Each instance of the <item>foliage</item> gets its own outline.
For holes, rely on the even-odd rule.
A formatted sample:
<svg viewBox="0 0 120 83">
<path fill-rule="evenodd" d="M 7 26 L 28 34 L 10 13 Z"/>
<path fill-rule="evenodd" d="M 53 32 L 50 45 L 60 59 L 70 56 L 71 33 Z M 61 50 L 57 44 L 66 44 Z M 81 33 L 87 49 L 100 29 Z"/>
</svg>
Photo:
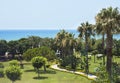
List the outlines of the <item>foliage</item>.
<svg viewBox="0 0 120 83">
<path fill-rule="evenodd" d="M 49 47 L 43 46 L 41 47 L 39 47 L 41 48 L 36 50 L 38 50 L 40 55 L 46 58 L 47 58 L 48 61 L 53 60 L 56 58 L 54 50 L 50 49 Z"/>
<path fill-rule="evenodd" d="M 112 72 L 110 77 L 108 73 L 106 70 L 105 66 L 101 65 L 95 69 L 96 75 L 97 73 L 97 78 L 95 82 L 96 83 L 118 83 L 120 74 L 120 68 L 118 64 L 116 63 L 112 63 Z"/>
<path fill-rule="evenodd" d="M 110 83 L 109 76 L 106 70 L 105 66 L 101 65 L 96 69 L 97 76 L 96 81 L 96 83 Z"/>
<path fill-rule="evenodd" d="M 106 34 L 106 45 L 107 59 L 106 66 L 107 70 L 109 73 L 110 74 L 111 74 L 112 62 L 112 54 L 113 40 L 113 34 L 119 33 L 120 31 L 120 18 L 119 20 L 120 16 L 120 13 L 118 8 L 117 8 L 107 7 L 109 8 L 104 8 L 97 14 L 95 20 L 96 18 L 96 29 L 97 33 L 102 34 L 100 33 L 105 34 Z"/>
<path fill-rule="evenodd" d="M 46 58 L 48 59 L 46 60 L 50 60 L 48 61 L 53 60 L 54 60 L 56 56 L 55 57 L 55 52 L 49 48 L 44 46 L 43 46 L 39 48 L 28 49 L 23 55 L 24 59 L 28 61 L 29 61 L 34 57 L 38 56 L 42 56 Z"/>
<path fill-rule="evenodd" d="M 79 58 L 75 57 L 77 56 L 71 55 L 73 56 L 66 56 L 65 58 L 61 59 L 60 60 L 60 66 L 65 67 L 68 69 L 72 69 L 76 70 L 77 65 L 78 67 Z"/>
<path fill-rule="evenodd" d="M 21 71 L 19 67 L 17 66 L 13 66 L 15 65 L 11 66 L 10 65 L 7 69 L 6 67 L 5 73 L 8 79 L 9 79 L 13 82 L 20 79 L 21 77 L 22 72 Z"/>
<path fill-rule="evenodd" d="M 112 75 L 111 80 L 113 83 L 117 83 L 119 81 L 120 82 L 119 78 L 120 74 L 120 65 L 118 65 L 118 64 L 114 62 L 113 64 L 112 62 Z"/>
<path fill-rule="evenodd" d="M 9 62 L 9 65 L 12 66 L 19 66 L 19 64 L 17 60 L 13 60 Z"/>
<path fill-rule="evenodd" d="M 35 57 L 31 60 L 32 62 L 33 67 L 38 69 L 42 67 L 45 61 L 43 60 L 46 60 L 42 57 Z"/>
<path fill-rule="evenodd" d="M 113 43 L 113 55 L 118 56 L 120 56 L 120 40 L 115 40 L 114 38 Z"/>
<path fill-rule="evenodd" d="M 46 58 L 38 56 L 38 57 L 31 58 L 33 59 L 31 60 L 32 62 L 33 67 L 37 69 L 38 75 L 39 78 L 39 68 L 41 68 L 44 64 L 45 66 L 46 61 Z"/>
<path fill-rule="evenodd" d="M 23 57 L 26 61 L 30 61 L 33 57 L 36 57 L 37 52 L 35 53 L 36 48 L 32 49 L 28 49 L 25 53 L 24 51 Z"/>
<path fill-rule="evenodd" d="M 16 53 L 16 49 L 18 49 L 18 41 L 17 40 L 15 41 L 12 40 L 8 42 L 8 49 L 9 47 L 8 52 L 9 52 L 13 55 L 17 54 Z M 14 58 L 14 57 L 13 56 L 13 58 Z"/>
<path fill-rule="evenodd" d="M 4 55 L 8 48 L 7 41 L 5 40 L 0 40 L 0 55 Z"/>
<path fill-rule="evenodd" d="M 77 43 L 74 37 L 74 34 L 67 32 L 64 30 L 60 30 L 62 31 L 58 32 L 55 38 L 55 43 L 57 47 L 57 50 L 59 50 L 61 54 L 60 53 L 60 58 L 62 58 L 63 60 L 64 57 L 73 55 L 73 50 L 76 46 Z"/>
</svg>

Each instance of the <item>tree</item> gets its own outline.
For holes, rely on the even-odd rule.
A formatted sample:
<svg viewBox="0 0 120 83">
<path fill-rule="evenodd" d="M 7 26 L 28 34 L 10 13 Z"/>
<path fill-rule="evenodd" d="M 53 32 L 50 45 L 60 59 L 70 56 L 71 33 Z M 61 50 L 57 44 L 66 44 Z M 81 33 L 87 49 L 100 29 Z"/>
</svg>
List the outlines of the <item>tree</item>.
<svg viewBox="0 0 120 83">
<path fill-rule="evenodd" d="M 16 55 L 16 50 L 19 48 L 18 43 L 18 41 L 17 40 L 13 41 L 14 40 L 8 42 L 8 52 L 11 52 L 9 53 L 13 55 L 12 58 L 14 58 L 15 53 Z"/>
<path fill-rule="evenodd" d="M 46 59 L 42 57 L 38 57 L 40 56 L 36 57 L 35 57 L 31 60 L 32 62 L 33 67 L 37 69 L 38 75 L 39 78 L 40 76 L 39 73 L 40 75 L 39 68 L 40 68 L 44 65 L 46 61 L 45 62 Z"/>
<path fill-rule="evenodd" d="M 62 59 L 61 63 L 62 62 L 68 63 L 65 65 L 64 63 L 63 63 L 64 65 L 64 66 L 68 66 L 67 64 L 69 64 L 70 63 L 71 64 L 71 68 L 73 68 L 73 64 L 74 60 L 73 62 L 74 59 L 72 58 L 73 56 L 73 52 L 74 54 L 73 49 L 75 49 L 77 42 L 75 38 L 74 39 L 74 34 L 64 31 L 66 30 L 61 30 L 57 35 L 55 39 L 55 42 L 59 49 L 61 53 L 60 59 L 61 58 Z M 68 59 L 68 58 L 72 60 L 70 61 L 64 61 L 64 60 Z"/>
<path fill-rule="evenodd" d="M 105 32 L 103 33 L 106 34 L 106 45 L 107 57 L 107 61 L 106 68 L 109 74 L 110 75 L 111 75 L 111 71 L 112 61 L 112 53 L 113 39 L 113 34 L 116 33 L 120 32 L 120 14 L 118 10 L 118 8 L 114 8 L 110 7 L 109 8 L 105 8 L 100 11 L 95 18 L 96 18 L 96 25 L 100 25 L 100 27 L 98 27 L 95 29 L 101 33 Z"/>
<path fill-rule="evenodd" d="M 21 54 L 22 54 L 26 51 L 28 51 L 26 50 L 31 48 L 30 42 L 29 44 L 29 39 L 27 38 L 22 38 L 18 40 L 18 49 L 15 49 Z"/>
<path fill-rule="evenodd" d="M 38 51 L 38 54 L 46 58 L 47 58 L 48 61 L 54 60 L 56 58 L 54 50 L 53 50 L 50 48 L 46 46 L 42 46 L 39 48 L 35 50 Z"/>
<path fill-rule="evenodd" d="M 9 66 L 5 71 L 5 73 L 8 79 L 10 79 L 12 82 L 13 83 L 17 80 L 19 80 L 21 77 L 22 72 L 21 71 L 19 67 L 17 66 Z"/>
<path fill-rule="evenodd" d="M 61 56 L 62 54 L 61 58 L 65 58 L 63 57 L 67 56 L 73 55 L 73 50 L 75 47 L 77 42 L 76 41 L 74 38 L 74 34 L 64 31 L 66 30 L 62 30 L 58 33 L 57 34 L 55 38 L 55 42 L 61 52 Z"/>
<path fill-rule="evenodd" d="M 6 40 L 0 40 L 0 55 L 4 55 L 5 53 L 5 51 L 6 53 L 8 48 L 7 41 Z"/>
<path fill-rule="evenodd" d="M 41 43 L 41 38 L 37 36 L 31 36 L 28 38 L 29 42 L 28 42 L 31 46 L 31 48 L 34 48 L 39 47 L 40 41 Z"/>
<path fill-rule="evenodd" d="M 42 56 L 46 58 L 47 58 L 48 61 L 53 60 L 54 60 L 56 56 L 55 57 L 55 52 L 49 48 L 45 46 L 43 46 L 39 48 L 28 49 L 23 55 L 23 57 L 26 61 L 30 61 L 33 57 L 40 56 Z"/>
<path fill-rule="evenodd" d="M 88 60 L 88 40 L 90 39 L 91 35 L 95 35 L 93 33 L 93 25 L 88 23 L 88 22 L 84 23 L 81 23 L 81 26 L 78 27 L 78 31 L 80 32 L 79 37 L 84 39 L 85 40 L 85 44 L 86 56 L 87 61 L 86 64 L 87 62 L 86 66 L 87 72 L 86 73 L 90 72 L 89 71 Z"/>
</svg>

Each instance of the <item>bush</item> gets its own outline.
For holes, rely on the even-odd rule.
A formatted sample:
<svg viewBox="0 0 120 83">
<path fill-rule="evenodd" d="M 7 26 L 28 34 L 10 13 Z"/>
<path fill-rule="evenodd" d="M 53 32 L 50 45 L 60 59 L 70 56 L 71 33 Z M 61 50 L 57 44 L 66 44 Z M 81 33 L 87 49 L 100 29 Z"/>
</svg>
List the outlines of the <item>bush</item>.
<svg viewBox="0 0 120 83">
<path fill-rule="evenodd" d="M 4 77 L 4 70 L 0 68 L 0 77 Z"/>
<path fill-rule="evenodd" d="M 6 67 L 5 73 L 8 79 L 10 79 L 12 82 L 13 83 L 15 82 L 13 81 L 20 80 L 22 72 L 21 71 L 19 67 L 17 66 L 13 66 L 15 65 L 11 66 L 10 65 L 7 69 Z"/>
<path fill-rule="evenodd" d="M 97 77 L 96 82 L 97 83 L 110 83 L 110 81 L 108 73 L 106 70 L 106 67 L 104 65 L 100 65 L 96 70 Z"/>
<path fill-rule="evenodd" d="M 23 55 L 23 58 L 27 61 L 29 61 L 33 58 L 38 56 L 42 56 L 46 58 L 48 58 L 46 59 L 50 61 L 53 60 L 56 58 L 55 53 L 54 51 L 47 47 L 43 46 L 39 48 L 28 49 Z"/>
<path fill-rule="evenodd" d="M 17 60 L 13 60 L 11 61 L 10 61 L 9 65 L 12 66 L 19 66 L 19 64 Z"/>
</svg>

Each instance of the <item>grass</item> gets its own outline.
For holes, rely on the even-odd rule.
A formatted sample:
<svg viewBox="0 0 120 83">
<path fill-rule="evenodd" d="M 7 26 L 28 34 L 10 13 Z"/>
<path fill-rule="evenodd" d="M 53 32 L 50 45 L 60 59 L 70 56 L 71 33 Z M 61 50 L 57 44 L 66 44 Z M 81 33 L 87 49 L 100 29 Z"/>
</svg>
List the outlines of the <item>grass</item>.
<svg viewBox="0 0 120 83">
<path fill-rule="evenodd" d="M 36 74 L 32 66 L 31 67 L 31 63 L 27 63 L 25 62 L 26 64 L 24 65 L 24 69 L 22 69 L 23 72 L 21 80 L 16 81 L 15 83 L 91 83 L 91 80 L 89 80 L 86 78 L 79 75 L 71 74 L 72 73 L 63 72 L 55 70 L 53 70 L 49 68 L 45 74 L 42 68 L 40 71 L 40 78 L 36 77 L 38 76 L 37 73 Z M 89 60 L 90 64 L 89 67 L 90 73 L 94 73 L 95 68 L 98 67 L 103 60 L 102 59 L 98 60 L 96 58 L 96 62 L 94 64 L 94 55 L 93 57 L 92 55 L 91 60 Z M 3 83 L 10 83 L 11 81 L 5 77 L 4 78 L 0 78 L 0 82 Z M 116 57 L 113 57 L 113 61 L 119 63 L 120 63 L 120 58 Z M 8 63 L 10 62 L 3 62 L 3 63 L 5 66 L 6 68 L 9 64 Z"/>
<path fill-rule="evenodd" d="M 21 80 L 16 81 L 15 83 L 91 83 L 91 80 L 89 80 L 86 78 L 79 75 L 77 75 L 69 73 L 59 71 L 50 69 L 47 69 L 47 71 L 45 74 L 42 68 L 40 71 L 40 78 L 37 77 L 37 72 L 36 74 L 32 66 L 30 65 L 32 64 L 26 64 L 24 67 L 24 69 L 22 69 L 23 72 Z M 0 82 L 3 83 L 10 83 L 11 81 L 5 77 L 4 78 L 0 78 Z M 7 65 L 8 67 L 8 62 L 3 62 L 6 68 Z"/>
</svg>

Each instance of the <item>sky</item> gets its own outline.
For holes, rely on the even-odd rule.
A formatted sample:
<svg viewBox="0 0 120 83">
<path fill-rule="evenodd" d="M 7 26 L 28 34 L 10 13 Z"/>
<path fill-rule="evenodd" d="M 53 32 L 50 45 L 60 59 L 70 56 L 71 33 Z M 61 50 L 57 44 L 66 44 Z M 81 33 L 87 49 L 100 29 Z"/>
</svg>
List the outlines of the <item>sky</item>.
<svg viewBox="0 0 120 83">
<path fill-rule="evenodd" d="M 95 17 L 99 11 L 103 8 L 106 8 L 111 6 L 115 8 L 116 7 L 120 8 L 120 0 L 0 0 L 0 30 L 4 30 L 27 29 L 45 29 L 49 30 L 54 29 L 77 29 L 77 28 L 82 22 L 86 22 L 87 21 L 90 23 L 94 24 L 95 22 Z"/>
</svg>

